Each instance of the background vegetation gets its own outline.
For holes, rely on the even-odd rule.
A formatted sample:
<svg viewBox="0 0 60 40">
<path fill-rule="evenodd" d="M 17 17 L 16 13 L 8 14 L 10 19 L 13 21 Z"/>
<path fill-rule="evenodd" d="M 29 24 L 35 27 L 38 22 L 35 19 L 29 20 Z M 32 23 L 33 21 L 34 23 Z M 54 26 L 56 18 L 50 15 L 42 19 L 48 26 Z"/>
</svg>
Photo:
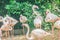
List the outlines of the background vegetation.
<svg viewBox="0 0 60 40">
<path fill-rule="evenodd" d="M 32 10 L 32 6 L 35 5 L 39 6 L 39 10 L 36 11 L 40 12 L 40 13 L 44 19 L 46 15 L 45 13 L 46 9 L 50 9 L 51 12 L 59 16 L 60 16 L 60 13 L 56 8 L 60 9 L 60 0 L 0 0 L 0 15 L 5 16 L 7 14 L 16 19 L 19 21 L 19 17 L 21 13 L 22 14 L 28 18 L 28 22 L 31 28 L 34 28 L 33 21 L 34 17 L 33 19 L 34 16 L 32 16 L 32 12 L 33 14 Z M 42 25 L 42 28 L 46 30 L 52 29 L 51 28 L 51 23 L 47 23 L 44 21 Z M 20 28 L 22 28 L 21 25 L 20 21 L 19 24 L 18 22 L 15 26 L 15 29 Z"/>
</svg>

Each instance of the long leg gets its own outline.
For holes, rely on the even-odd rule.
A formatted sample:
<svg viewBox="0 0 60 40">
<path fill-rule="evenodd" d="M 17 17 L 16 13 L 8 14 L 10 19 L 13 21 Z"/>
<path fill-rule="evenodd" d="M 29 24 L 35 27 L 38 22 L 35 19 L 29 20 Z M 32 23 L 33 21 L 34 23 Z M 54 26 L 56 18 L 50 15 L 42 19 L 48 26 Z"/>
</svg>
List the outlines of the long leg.
<svg viewBox="0 0 60 40">
<path fill-rule="evenodd" d="M 24 28 L 23 26 L 23 33 L 25 36 Z"/>
<path fill-rule="evenodd" d="M 53 36 L 52 34 L 52 40 L 54 40 L 54 26 L 52 26 L 52 32 Z"/>
<path fill-rule="evenodd" d="M 14 27 L 12 27 L 12 40 L 14 40 Z"/>
<path fill-rule="evenodd" d="M 5 33 L 6 33 L 6 39 L 8 35 L 8 34 L 7 30 Z"/>
</svg>

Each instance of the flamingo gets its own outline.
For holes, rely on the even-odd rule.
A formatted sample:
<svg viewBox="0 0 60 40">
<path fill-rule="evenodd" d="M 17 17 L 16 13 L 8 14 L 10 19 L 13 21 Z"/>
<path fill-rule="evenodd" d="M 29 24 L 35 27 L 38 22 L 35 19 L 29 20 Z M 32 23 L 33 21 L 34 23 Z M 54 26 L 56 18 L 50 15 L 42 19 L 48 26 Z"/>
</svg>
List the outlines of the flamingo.
<svg viewBox="0 0 60 40">
<path fill-rule="evenodd" d="M 52 32 L 53 36 L 52 34 L 52 40 L 54 40 L 54 28 L 53 25 L 54 27 L 54 22 L 60 19 L 59 18 L 58 16 L 53 14 L 54 13 L 51 13 L 49 9 L 47 9 L 46 14 L 45 22 L 51 22 L 52 24 Z"/>
<path fill-rule="evenodd" d="M 34 24 L 35 28 L 41 28 L 42 23 L 43 19 L 41 16 L 37 16 L 34 20 Z"/>
<path fill-rule="evenodd" d="M 39 12 L 35 10 L 40 8 L 36 5 L 34 5 L 32 6 L 33 14 L 34 15 L 39 15 Z"/>
<path fill-rule="evenodd" d="M 27 17 L 22 15 L 23 14 L 21 14 L 19 19 L 22 24 L 26 23 L 27 21 Z M 24 26 L 23 29 L 23 34 L 25 34 L 24 30 Z"/>
<path fill-rule="evenodd" d="M 1 26 L 1 30 L 6 32 L 6 37 L 9 36 L 9 29 L 10 31 L 9 27 L 9 23 L 10 19 L 6 17 L 4 18 L 3 19 L 3 25 Z"/>
<path fill-rule="evenodd" d="M 7 32 L 8 36 L 10 36 L 9 33 L 9 31 L 13 30 L 13 26 L 18 22 L 17 20 L 7 15 L 6 16 L 3 20 L 3 24 L 4 23 L 2 27 L 0 28 L 3 30 Z"/>
<path fill-rule="evenodd" d="M 42 22 L 43 20 L 42 15 L 41 17 L 38 11 L 35 11 L 36 8 L 39 9 L 39 7 L 35 5 L 32 6 L 33 14 L 33 15 L 37 15 L 36 16 L 33 22 L 36 29 L 37 28 L 41 28 Z"/>
<path fill-rule="evenodd" d="M 49 33 L 41 29 L 36 29 L 32 30 L 31 35 L 31 37 L 29 37 L 29 25 L 27 24 L 22 24 L 22 26 L 26 27 L 28 31 L 27 30 L 26 37 L 27 39 L 30 40 L 34 40 L 36 38 L 39 40 L 43 40 L 43 38 L 49 35 L 51 35 L 51 33 Z"/>
<path fill-rule="evenodd" d="M 10 26 L 12 27 L 17 23 L 19 22 L 15 19 L 7 15 L 6 17 L 10 20 Z"/>
<path fill-rule="evenodd" d="M 60 40 L 60 20 L 59 20 L 54 23 L 54 27 L 58 29 L 58 40 Z"/>
<path fill-rule="evenodd" d="M 22 15 L 23 14 L 21 14 L 19 19 L 21 23 L 25 23 L 27 21 L 27 17 Z"/>
<path fill-rule="evenodd" d="M 12 27 L 12 32 L 11 33 L 13 37 L 14 35 L 14 25 L 18 23 L 19 22 L 15 19 L 9 16 L 8 18 L 10 19 L 10 23 L 9 26 Z M 14 39 L 13 38 L 13 40 L 14 40 Z"/>
</svg>

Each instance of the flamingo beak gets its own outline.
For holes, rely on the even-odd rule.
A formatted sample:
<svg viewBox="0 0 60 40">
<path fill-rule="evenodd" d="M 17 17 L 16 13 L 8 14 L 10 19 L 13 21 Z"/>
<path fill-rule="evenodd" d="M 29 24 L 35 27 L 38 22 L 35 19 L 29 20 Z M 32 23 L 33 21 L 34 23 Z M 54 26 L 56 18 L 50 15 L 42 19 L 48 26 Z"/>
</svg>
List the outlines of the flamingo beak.
<svg viewBox="0 0 60 40">
<path fill-rule="evenodd" d="M 24 24 L 21 25 L 24 27 Z"/>
<path fill-rule="evenodd" d="M 48 13 L 50 12 L 46 12 L 46 16 Z"/>
<path fill-rule="evenodd" d="M 39 7 L 36 8 L 39 9 Z"/>
</svg>

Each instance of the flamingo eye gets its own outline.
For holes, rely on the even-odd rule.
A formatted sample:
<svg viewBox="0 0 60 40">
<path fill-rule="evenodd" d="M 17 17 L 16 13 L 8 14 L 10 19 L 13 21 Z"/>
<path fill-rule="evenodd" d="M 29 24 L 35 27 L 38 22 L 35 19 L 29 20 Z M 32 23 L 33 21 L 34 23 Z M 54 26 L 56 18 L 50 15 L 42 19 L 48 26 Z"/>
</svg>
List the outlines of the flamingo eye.
<svg viewBox="0 0 60 40">
<path fill-rule="evenodd" d="M 49 12 L 48 11 L 48 13 L 49 13 Z"/>
<path fill-rule="evenodd" d="M 7 20 L 4 21 L 7 22 Z"/>
</svg>

